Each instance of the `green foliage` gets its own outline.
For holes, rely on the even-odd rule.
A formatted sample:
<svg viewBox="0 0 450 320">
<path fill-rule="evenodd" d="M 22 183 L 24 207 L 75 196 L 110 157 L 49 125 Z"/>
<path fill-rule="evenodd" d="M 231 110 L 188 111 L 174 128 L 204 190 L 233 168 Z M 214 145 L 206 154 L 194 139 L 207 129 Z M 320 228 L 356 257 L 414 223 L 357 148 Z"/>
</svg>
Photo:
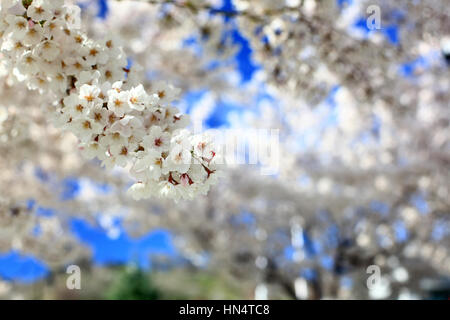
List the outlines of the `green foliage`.
<svg viewBox="0 0 450 320">
<path fill-rule="evenodd" d="M 111 286 L 106 290 L 106 294 L 103 294 L 104 298 L 112 300 L 158 300 L 163 299 L 167 300 L 190 299 L 241 299 L 246 296 L 242 289 L 246 285 L 235 286 L 230 283 L 229 279 L 224 278 L 217 274 L 210 274 L 206 272 L 199 272 L 182 270 L 162 271 L 147 272 L 133 266 L 117 269 L 109 269 L 114 280 Z"/>
<path fill-rule="evenodd" d="M 135 267 L 127 267 L 124 271 L 120 273 L 117 279 L 107 291 L 106 296 L 107 299 L 116 300 L 157 300 L 162 298 L 162 293 L 153 284 L 150 277 L 140 269 Z"/>
</svg>

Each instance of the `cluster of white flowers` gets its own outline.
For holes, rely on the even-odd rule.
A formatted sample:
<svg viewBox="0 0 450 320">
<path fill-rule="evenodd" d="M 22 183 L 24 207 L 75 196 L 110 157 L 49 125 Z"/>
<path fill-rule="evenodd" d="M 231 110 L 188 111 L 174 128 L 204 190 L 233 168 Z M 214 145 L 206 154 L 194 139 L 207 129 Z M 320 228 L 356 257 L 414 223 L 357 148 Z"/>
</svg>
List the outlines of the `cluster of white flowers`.
<svg viewBox="0 0 450 320">
<path fill-rule="evenodd" d="M 134 74 L 127 66 L 128 60 L 112 36 L 101 42 L 90 39 L 78 29 L 80 8 L 72 5 L 65 5 L 64 0 L 9 0 L 1 2 L 0 17 L 0 48 L 5 60 L 2 65 L 21 82 L 25 82 L 29 88 L 51 96 L 54 102 L 50 108 L 50 115 L 56 126 L 72 131 L 80 140 L 80 148 L 87 157 L 100 159 L 105 167 L 110 168 L 115 166 L 130 167 L 130 172 L 138 180 L 129 190 L 134 199 L 148 198 L 153 195 L 177 199 L 181 198 L 190 199 L 200 193 L 205 194 L 218 177 L 217 166 L 218 156 L 210 138 L 203 135 L 195 136 L 185 129 L 189 122 L 188 116 L 179 114 L 179 110 L 169 104 L 177 98 L 178 90 L 172 86 L 162 82 L 152 86 L 154 93 L 148 94 L 142 85 L 135 85 Z"/>
</svg>

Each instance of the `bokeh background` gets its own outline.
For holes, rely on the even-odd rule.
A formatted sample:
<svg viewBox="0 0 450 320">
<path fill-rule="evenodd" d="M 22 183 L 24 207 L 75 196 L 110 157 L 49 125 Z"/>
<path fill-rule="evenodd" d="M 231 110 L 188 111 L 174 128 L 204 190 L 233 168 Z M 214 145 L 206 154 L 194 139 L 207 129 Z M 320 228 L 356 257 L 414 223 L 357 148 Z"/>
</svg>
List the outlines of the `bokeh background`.
<svg viewBox="0 0 450 320">
<path fill-rule="evenodd" d="M 10 151 L 1 164 L 3 201 L 15 200 L 2 213 L 0 259 L 0 298 L 10 299 L 446 299 L 450 296 L 450 181 L 449 19 L 445 1 L 402 2 L 342 0 L 324 1 L 123 1 L 79 1 L 85 28 L 95 39 L 111 31 L 122 40 L 131 65 L 141 65 L 149 88 L 154 80 L 168 80 L 183 90 L 177 106 L 191 117 L 194 129 L 238 132 L 238 137 L 250 144 L 255 142 L 248 129 L 279 129 L 279 171 L 273 175 L 261 175 L 261 164 L 225 165 L 223 178 L 206 197 L 177 203 L 156 199 L 135 202 L 124 194 L 130 180 L 120 169 L 108 173 L 95 162 L 86 163 L 77 154 L 74 137 L 47 128 L 32 105 L 29 114 L 35 115 L 30 131 Z M 81 290 L 67 290 L 67 265 L 76 264 L 82 271 Z M 367 6 L 377 4 L 381 11 L 381 28 L 373 30 L 367 25 Z M 369 289 L 367 267 L 378 266 L 380 275 Z M 53 150 L 43 150 L 41 138 L 54 139 Z M 5 136 L 9 119 L 0 121 Z M 239 155 L 248 161 L 248 148 Z M 17 189 L 17 198 L 7 195 Z M 20 219 L 17 228 L 11 219 Z"/>
</svg>

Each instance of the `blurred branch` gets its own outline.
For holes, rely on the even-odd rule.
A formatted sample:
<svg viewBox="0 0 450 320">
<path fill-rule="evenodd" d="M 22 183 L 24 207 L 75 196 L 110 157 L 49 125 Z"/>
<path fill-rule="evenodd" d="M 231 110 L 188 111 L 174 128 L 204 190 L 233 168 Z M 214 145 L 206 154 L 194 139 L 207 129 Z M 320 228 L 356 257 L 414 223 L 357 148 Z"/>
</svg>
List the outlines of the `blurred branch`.
<svg viewBox="0 0 450 320">
<path fill-rule="evenodd" d="M 239 10 L 233 9 L 229 10 L 217 8 L 208 4 L 196 4 L 190 1 L 164 0 L 141 0 L 141 2 L 145 2 L 154 5 L 173 5 L 179 8 L 187 9 L 193 13 L 198 13 L 202 11 L 209 11 L 215 14 L 219 14 L 229 18 L 242 16 L 246 17 L 255 22 L 264 22 L 267 17 L 277 16 L 278 15 L 288 13 L 300 13 L 301 4 L 295 7 L 284 7 L 276 9 L 265 10 L 259 14 L 252 13 L 246 10 Z M 123 0 L 115 0 L 119 2 Z"/>
</svg>

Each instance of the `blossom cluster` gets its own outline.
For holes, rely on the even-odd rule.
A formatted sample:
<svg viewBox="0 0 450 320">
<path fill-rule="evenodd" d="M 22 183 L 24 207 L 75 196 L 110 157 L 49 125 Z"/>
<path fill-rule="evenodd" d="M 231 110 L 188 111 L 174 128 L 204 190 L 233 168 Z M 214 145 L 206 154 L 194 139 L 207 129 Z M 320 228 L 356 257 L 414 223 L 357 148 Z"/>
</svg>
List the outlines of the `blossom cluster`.
<svg viewBox="0 0 450 320">
<path fill-rule="evenodd" d="M 178 89 L 161 81 L 152 86 L 154 93 L 147 93 L 142 84 L 136 84 L 134 71 L 129 69 L 127 58 L 112 35 L 101 41 L 92 40 L 78 28 L 80 8 L 72 5 L 65 5 L 64 0 L 30 0 L 26 1 L 8 0 L 2 1 L 0 15 L 0 49 L 5 58 L 2 67 L 7 69 L 20 82 L 25 82 L 29 89 L 51 96 L 50 117 L 55 125 L 76 134 L 80 141 L 80 148 L 87 158 L 98 158 L 106 168 L 128 167 L 137 181 L 129 190 L 134 199 L 148 198 L 153 195 L 177 199 L 182 198 L 191 199 L 197 194 L 207 192 L 211 184 L 217 180 L 217 162 L 218 156 L 211 139 L 203 135 L 193 135 L 185 128 L 189 123 L 188 116 L 180 114 L 178 109 L 170 105 L 178 96 Z"/>
</svg>

